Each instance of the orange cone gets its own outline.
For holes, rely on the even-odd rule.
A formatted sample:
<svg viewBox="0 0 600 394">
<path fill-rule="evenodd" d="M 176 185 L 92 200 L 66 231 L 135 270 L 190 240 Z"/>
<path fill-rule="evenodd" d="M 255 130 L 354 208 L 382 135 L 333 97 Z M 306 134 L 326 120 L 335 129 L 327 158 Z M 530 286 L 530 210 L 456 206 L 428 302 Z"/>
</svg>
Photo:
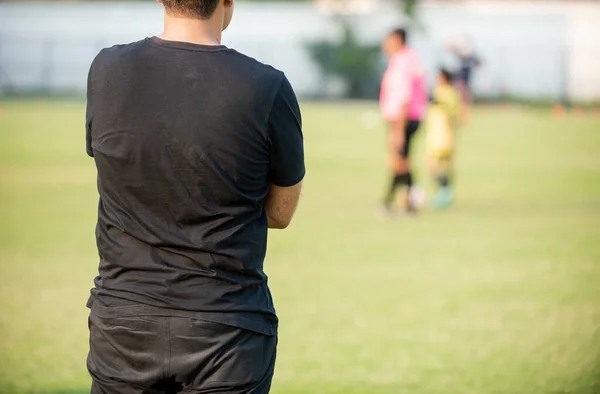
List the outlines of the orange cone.
<svg viewBox="0 0 600 394">
<path fill-rule="evenodd" d="M 552 112 L 556 118 L 563 118 L 566 114 L 566 110 L 564 106 L 560 104 L 554 104 L 552 108 Z"/>
</svg>

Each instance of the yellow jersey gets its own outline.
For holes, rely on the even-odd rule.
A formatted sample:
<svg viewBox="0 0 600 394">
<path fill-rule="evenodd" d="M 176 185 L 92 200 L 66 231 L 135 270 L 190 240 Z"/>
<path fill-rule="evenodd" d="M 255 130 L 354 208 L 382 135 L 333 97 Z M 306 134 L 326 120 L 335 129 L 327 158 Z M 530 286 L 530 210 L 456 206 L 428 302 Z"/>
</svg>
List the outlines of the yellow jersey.
<svg viewBox="0 0 600 394">
<path fill-rule="evenodd" d="M 450 156 L 454 148 L 454 131 L 459 115 L 460 97 L 458 92 L 450 85 L 436 87 L 434 94 L 434 103 L 430 108 L 427 121 L 427 149 L 428 155 L 438 158 L 445 158 Z"/>
</svg>

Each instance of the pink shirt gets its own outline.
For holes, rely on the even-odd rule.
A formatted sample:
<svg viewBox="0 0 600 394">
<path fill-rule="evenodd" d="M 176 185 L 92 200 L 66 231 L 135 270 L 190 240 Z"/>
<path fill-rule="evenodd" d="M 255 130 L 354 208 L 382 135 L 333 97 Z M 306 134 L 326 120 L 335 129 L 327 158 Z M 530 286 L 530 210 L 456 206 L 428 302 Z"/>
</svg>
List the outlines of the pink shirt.
<svg viewBox="0 0 600 394">
<path fill-rule="evenodd" d="M 389 121 L 397 120 L 402 114 L 401 112 L 404 104 L 408 104 L 408 111 L 407 116 L 408 120 L 421 120 L 424 116 L 427 109 L 428 101 L 428 97 L 425 76 L 418 56 L 415 51 L 409 48 L 406 48 L 390 58 L 388 68 L 383 77 L 380 96 L 380 105 L 382 114 L 385 119 Z"/>
</svg>

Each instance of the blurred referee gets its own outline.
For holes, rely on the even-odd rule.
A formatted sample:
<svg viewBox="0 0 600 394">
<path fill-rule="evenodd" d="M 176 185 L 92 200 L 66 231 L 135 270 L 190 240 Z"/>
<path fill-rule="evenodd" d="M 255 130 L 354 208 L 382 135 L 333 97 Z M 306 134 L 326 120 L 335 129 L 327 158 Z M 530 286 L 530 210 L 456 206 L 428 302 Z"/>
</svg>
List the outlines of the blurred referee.
<svg viewBox="0 0 600 394">
<path fill-rule="evenodd" d="M 384 199 L 383 206 L 384 212 L 388 214 L 393 212 L 393 205 L 398 187 L 406 186 L 406 196 L 403 202 L 403 208 L 409 212 L 414 211 L 414 207 L 410 200 L 410 189 L 414 182 L 410 166 L 411 141 L 418 130 L 427 109 L 428 97 L 424 73 L 417 53 L 407 46 L 407 32 L 403 29 L 397 29 L 390 33 L 383 41 L 382 48 L 385 55 L 389 57 L 388 68 L 383 77 L 380 98 L 380 105 L 382 114 L 389 126 L 388 143 L 388 163 L 392 174 L 389 189 Z"/>
</svg>

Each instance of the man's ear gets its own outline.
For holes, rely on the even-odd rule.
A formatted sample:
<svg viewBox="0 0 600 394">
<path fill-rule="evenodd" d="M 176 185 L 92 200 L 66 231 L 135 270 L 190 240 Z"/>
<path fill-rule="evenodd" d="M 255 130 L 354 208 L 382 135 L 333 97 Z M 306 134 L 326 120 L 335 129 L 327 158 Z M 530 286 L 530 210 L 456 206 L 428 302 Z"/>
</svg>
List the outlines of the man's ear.
<svg viewBox="0 0 600 394">
<path fill-rule="evenodd" d="M 163 0 L 155 0 L 159 3 L 162 4 L 163 2 Z"/>
<path fill-rule="evenodd" d="M 236 0 L 223 0 L 224 16 L 223 24 L 222 29 L 223 31 L 227 29 L 227 28 L 230 24 L 233 16 L 234 8 L 234 1 Z"/>
</svg>

